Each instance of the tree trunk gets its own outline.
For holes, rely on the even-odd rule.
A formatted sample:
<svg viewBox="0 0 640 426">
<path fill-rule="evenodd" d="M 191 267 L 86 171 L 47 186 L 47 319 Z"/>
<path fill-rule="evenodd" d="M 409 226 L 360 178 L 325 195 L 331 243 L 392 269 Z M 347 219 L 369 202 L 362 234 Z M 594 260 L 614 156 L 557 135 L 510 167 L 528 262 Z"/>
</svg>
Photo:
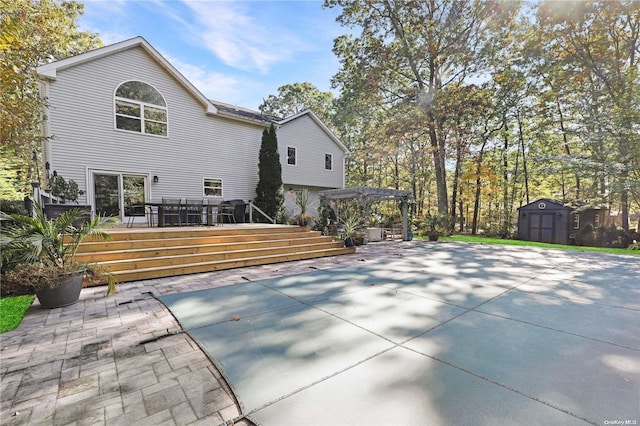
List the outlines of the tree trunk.
<svg viewBox="0 0 640 426">
<path fill-rule="evenodd" d="M 430 139 L 433 156 L 436 182 L 436 187 L 438 208 L 438 212 L 447 215 L 448 213 L 448 198 L 446 180 L 446 176 L 444 156 L 444 151 L 440 146 L 437 135 L 433 113 L 429 112 L 429 129 Z"/>
<path fill-rule="evenodd" d="M 471 234 L 476 235 L 477 233 L 481 191 L 481 174 L 483 158 L 484 151 L 487 141 L 486 137 L 483 141 L 478 157 L 476 164 L 476 176 L 475 195 L 473 217 Z"/>
<path fill-rule="evenodd" d="M 559 122 L 561 132 L 562 132 L 564 148 L 567 155 L 571 157 L 571 152 L 564 124 L 564 119 L 563 114 L 559 100 L 556 97 L 556 102 L 558 110 L 559 115 L 560 123 Z M 576 185 L 575 199 L 580 199 L 581 187 L 580 177 L 578 173 L 574 167 L 574 173 Z M 563 196 L 564 194 L 564 187 L 563 189 Z"/>
<path fill-rule="evenodd" d="M 522 124 L 520 115 L 520 111 L 518 111 L 517 116 L 518 125 L 519 131 L 519 136 L 520 142 L 523 161 L 523 169 L 525 186 L 526 202 L 528 204 L 530 203 L 529 182 L 526 157 L 525 147 L 522 128 Z"/>
<path fill-rule="evenodd" d="M 621 193 L 621 198 L 620 196 L 621 204 L 621 221 L 622 221 L 621 225 L 623 229 L 627 232 L 629 231 L 629 193 L 627 189 L 623 189 Z M 628 172 L 626 168 L 622 174 L 622 181 L 627 183 L 628 177 Z"/>
<path fill-rule="evenodd" d="M 463 196 L 463 189 L 462 185 L 460 185 L 459 194 L 460 195 L 459 200 L 460 221 L 459 226 L 459 231 L 462 232 L 464 231 L 464 228 L 466 216 L 464 213 Z"/>
<path fill-rule="evenodd" d="M 453 181 L 451 209 L 451 218 L 455 220 L 457 216 L 456 208 L 457 202 L 457 197 L 459 189 L 460 181 L 459 183 L 460 178 L 462 163 L 462 142 L 459 134 L 458 139 L 456 146 L 456 161 L 454 174 Z M 460 215 L 462 215 L 462 210 L 460 210 Z"/>
<path fill-rule="evenodd" d="M 503 237 L 508 236 L 511 222 L 510 218 L 511 214 L 511 207 L 509 203 L 508 182 L 509 184 L 508 169 L 508 153 L 509 143 L 508 126 L 506 114 L 503 114 L 503 127 L 504 143 L 502 156 L 503 164 L 503 207 L 500 219 L 500 232 Z"/>
</svg>

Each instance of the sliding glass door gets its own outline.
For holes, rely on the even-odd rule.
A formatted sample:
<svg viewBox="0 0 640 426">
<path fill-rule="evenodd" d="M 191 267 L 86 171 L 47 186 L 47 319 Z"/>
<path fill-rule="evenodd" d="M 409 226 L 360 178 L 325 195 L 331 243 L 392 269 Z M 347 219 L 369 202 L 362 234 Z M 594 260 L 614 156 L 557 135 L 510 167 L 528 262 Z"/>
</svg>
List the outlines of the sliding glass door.
<svg viewBox="0 0 640 426">
<path fill-rule="evenodd" d="M 124 221 L 129 217 L 130 208 L 132 205 L 141 204 L 145 202 L 148 183 L 146 175 L 139 175 L 110 172 L 93 172 L 93 195 L 96 215 L 117 217 Z"/>
</svg>

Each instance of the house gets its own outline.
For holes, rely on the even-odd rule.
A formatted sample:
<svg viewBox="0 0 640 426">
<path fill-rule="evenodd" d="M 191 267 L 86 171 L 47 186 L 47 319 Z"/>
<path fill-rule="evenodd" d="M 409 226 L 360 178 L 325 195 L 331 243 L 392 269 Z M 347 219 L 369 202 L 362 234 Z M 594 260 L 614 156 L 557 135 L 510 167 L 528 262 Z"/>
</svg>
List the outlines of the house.
<svg viewBox="0 0 640 426">
<path fill-rule="evenodd" d="M 315 199 L 320 190 L 343 188 L 347 149 L 330 129 L 309 109 L 284 119 L 208 99 L 141 36 L 38 67 L 36 71 L 43 96 L 48 100 L 43 122 L 43 134 L 50 137 L 43 145 L 44 176 L 53 173 L 75 180 L 84 193 L 78 202 L 90 205 L 93 212 L 127 219 L 128 206 L 147 201 L 160 201 L 163 197 L 204 199 L 212 204 L 227 200 L 253 200 L 258 180 L 258 160 L 263 130 L 272 123 L 276 126 L 285 193 L 307 188 Z"/>
<path fill-rule="evenodd" d="M 604 224 L 605 210 L 582 203 L 564 203 L 560 201 L 545 198 L 541 198 L 528 204 L 518 208 L 518 238 L 524 240 L 560 244 L 575 244 L 577 235 L 588 225 L 596 229 Z"/>
</svg>

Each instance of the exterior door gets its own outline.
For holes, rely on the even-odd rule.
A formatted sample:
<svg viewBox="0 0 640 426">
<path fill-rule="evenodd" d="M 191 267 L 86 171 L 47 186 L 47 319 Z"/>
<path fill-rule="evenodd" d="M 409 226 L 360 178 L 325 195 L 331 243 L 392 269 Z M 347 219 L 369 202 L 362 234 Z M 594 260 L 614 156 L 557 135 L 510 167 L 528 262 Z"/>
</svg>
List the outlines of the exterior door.
<svg viewBox="0 0 640 426">
<path fill-rule="evenodd" d="M 530 240 L 533 241 L 549 243 L 553 243 L 555 234 L 554 221 L 555 213 L 532 213 L 530 216 Z"/>
<path fill-rule="evenodd" d="M 130 206 L 143 203 L 145 202 L 147 189 L 148 185 L 146 176 L 120 173 L 100 172 L 93 172 L 93 194 L 95 209 L 95 213 L 104 216 L 118 217 L 122 220 L 127 220 L 129 216 Z M 144 217 L 139 220 L 143 221 Z"/>
</svg>

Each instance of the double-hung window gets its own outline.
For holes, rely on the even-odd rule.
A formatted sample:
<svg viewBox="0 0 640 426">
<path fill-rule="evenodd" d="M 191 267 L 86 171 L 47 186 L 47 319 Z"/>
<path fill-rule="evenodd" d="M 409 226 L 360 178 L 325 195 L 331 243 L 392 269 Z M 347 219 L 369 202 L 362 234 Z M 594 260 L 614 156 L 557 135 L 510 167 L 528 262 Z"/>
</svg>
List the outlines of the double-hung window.
<svg viewBox="0 0 640 426">
<path fill-rule="evenodd" d="M 294 147 L 287 147 L 287 164 L 290 165 L 296 165 L 297 163 L 296 152 L 296 148 Z"/>
<path fill-rule="evenodd" d="M 333 159 L 332 154 L 327 154 L 329 153 L 325 154 L 324 163 L 324 168 L 326 171 L 330 171 L 333 170 Z"/>
<path fill-rule="evenodd" d="M 214 178 L 204 178 L 204 195 L 214 197 L 222 197 L 223 192 L 223 188 L 222 179 Z"/>
<path fill-rule="evenodd" d="M 117 129 L 145 134 L 167 136 L 167 108 L 166 103 L 162 95 L 155 88 L 148 84 L 140 81 L 128 81 L 123 83 L 116 89 L 114 101 L 115 103 L 115 125 Z"/>
</svg>

